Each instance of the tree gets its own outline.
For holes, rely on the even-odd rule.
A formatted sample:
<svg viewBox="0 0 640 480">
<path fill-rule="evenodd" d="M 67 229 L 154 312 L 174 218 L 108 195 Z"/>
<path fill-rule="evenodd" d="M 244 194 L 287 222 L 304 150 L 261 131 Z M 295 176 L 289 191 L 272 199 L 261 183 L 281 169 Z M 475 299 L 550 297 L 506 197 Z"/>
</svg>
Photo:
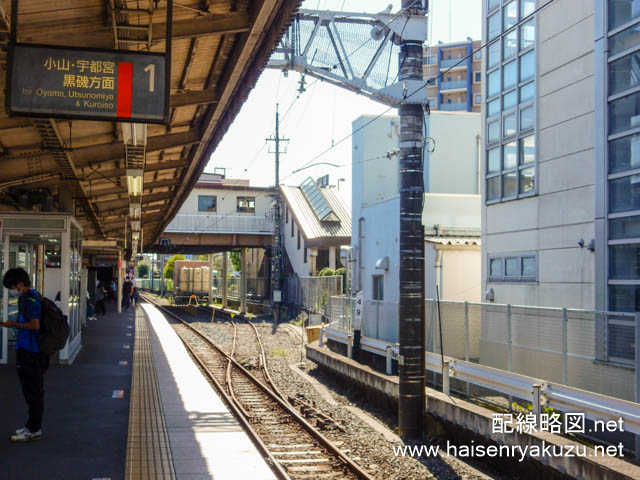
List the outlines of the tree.
<svg viewBox="0 0 640 480">
<path fill-rule="evenodd" d="M 175 264 L 175 260 L 184 260 L 187 258 L 181 254 L 175 254 L 170 257 L 165 265 L 164 270 L 164 278 L 169 279 L 173 279 Z"/>
<path fill-rule="evenodd" d="M 138 263 L 137 268 L 137 272 L 138 278 L 148 278 L 149 273 L 151 268 L 151 263 L 147 260 L 142 260 Z"/>
<path fill-rule="evenodd" d="M 236 272 L 241 272 L 242 268 L 241 254 L 237 251 L 231 251 L 229 256 L 232 264 Z"/>
<path fill-rule="evenodd" d="M 205 254 L 200 254 L 198 257 L 199 260 L 202 261 L 208 261 L 209 259 L 209 255 Z"/>
</svg>

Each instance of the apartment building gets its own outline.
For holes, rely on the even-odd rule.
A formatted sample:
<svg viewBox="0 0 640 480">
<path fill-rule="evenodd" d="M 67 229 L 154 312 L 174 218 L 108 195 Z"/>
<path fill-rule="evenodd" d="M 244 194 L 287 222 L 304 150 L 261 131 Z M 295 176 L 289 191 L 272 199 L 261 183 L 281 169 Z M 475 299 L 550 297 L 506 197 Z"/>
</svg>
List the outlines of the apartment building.
<svg viewBox="0 0 640 480">
<path fill-rule="evenodd" d="M 424 66 L 423 71 L 425 79 L 437 78 L 436 82 L 426 88 L 431 110 L 480 112 L 482 101 L 482 79 L 481 68 L 482 50 L 478 51 L 481 45 L 481 41 L 474 41 L 468 37 L 467 41 L 452 43 L 440 43 L 436 45 L 426 47 L 424 53 Z M 438 77 L 439 73 L 443 73 L 442 77 Z"/>
<path fill-rule="evenodd" d="M 640 311 L 640 120 L 640 0 L 537 0 L 483 0 L 484 23 L 483 38 L 488 44 L 482 66 L 485 95 L 483 110 L 484 159 L 483 166 L 483 288 L 487 298 L 502 303 L 631 312 Z M 633 325 L 622 320 L 596 326 L 596 357 L 603 358 L 606 349 L 620 358 L 633 358 Z"/>
</svg>

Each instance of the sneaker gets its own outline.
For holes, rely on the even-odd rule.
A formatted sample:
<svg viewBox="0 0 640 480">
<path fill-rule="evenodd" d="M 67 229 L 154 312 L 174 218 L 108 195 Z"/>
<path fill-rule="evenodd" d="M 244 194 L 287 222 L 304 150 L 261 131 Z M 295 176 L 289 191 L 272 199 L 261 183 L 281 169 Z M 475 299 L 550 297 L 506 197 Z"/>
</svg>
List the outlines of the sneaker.
<svg viewBox="0 0 640 480">
<path fill-rule="evenodd" d="M 17 433 L 11 437 L 11 441 L 16 442 L 27 442 L 35 440 L 40 440 L 42 437 L 42 433 L 41 429 L 36 432 L 32 432 L 25 427 L 21 433 Z"/>
<path fill-rule="evenodd" d="M 30 431 L 25 427 L 22 428 L 15 431 L 15 432 L 17 435 L 21 435 Z"/>
</svg>

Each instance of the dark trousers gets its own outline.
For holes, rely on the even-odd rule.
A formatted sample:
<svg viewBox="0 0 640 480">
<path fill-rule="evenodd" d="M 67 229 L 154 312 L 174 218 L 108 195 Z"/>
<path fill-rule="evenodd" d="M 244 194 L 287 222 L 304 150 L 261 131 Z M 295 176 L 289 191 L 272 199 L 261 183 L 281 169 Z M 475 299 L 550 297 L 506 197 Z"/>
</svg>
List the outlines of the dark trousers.
<svg viewBox="0 0 640 480">
<path fill-rule="evenodd" d="M 19 348 L 16 353 L 18 375 L 21 385 L 24 397 L 28 406 L 28 411 L 29 417 L 25 426 L 31 431 L 35 432 L 41 429 L 44 406 L 44 394 L 43 375 L 49 365 L 49 357 L 41 353 L 36 353 L 20 348 Z"/>
<path fill-rule="evenodd" d="M 131 298 L 129 294 L 123 293 L 122 304 L 122 308 L 125 310 L 129 308 L 130 304 Z"/>
<path fill-rule="evenodd" d="M 96 305 L 95 312 L 97 315 L 101 315 L 106 314 L 106 308 L 105 303 L 103 299 L 98 299 L 100 300 L 96 300 Z"/>
</svg>

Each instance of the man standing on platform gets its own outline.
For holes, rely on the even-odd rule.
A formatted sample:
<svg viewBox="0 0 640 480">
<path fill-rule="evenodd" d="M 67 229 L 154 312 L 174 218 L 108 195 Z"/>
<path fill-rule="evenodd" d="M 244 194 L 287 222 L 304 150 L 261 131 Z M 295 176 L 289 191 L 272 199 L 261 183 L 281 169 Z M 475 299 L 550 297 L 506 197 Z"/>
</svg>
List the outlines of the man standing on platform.
<svg viewBox="0 0 640 480">
<path fill-rule="evenodd" d="M 19 429 L 10 439 L 15 442 L 25 442 L 42 439 L 41 427 L 44 407 L 44 394 L 43 375 L 49 365 L 49 356 L 40 352 L 37 341 L 42 315 L 41 296 L 36 290 L 32 288 L 28 273 L 20 268 L 8 269 L 3 278 L 3 285 L 15 296 L 19 296 L 19 314 L 17 322 L 10 321 L 0 322 L 0 326 L 19 329 L 16 344 L 16 354 L 18 375 L 27 405 L 29 418 L 24 428 Z"/>
<path fill-rule="evenodd" d="M 128 276 L 127 276 L 123 284 L 122 289 L 122 306 L 123 310 L 127 310 L 131 303 L 131 298 L 133 294 L 133 285 Z"/>
</svg>

